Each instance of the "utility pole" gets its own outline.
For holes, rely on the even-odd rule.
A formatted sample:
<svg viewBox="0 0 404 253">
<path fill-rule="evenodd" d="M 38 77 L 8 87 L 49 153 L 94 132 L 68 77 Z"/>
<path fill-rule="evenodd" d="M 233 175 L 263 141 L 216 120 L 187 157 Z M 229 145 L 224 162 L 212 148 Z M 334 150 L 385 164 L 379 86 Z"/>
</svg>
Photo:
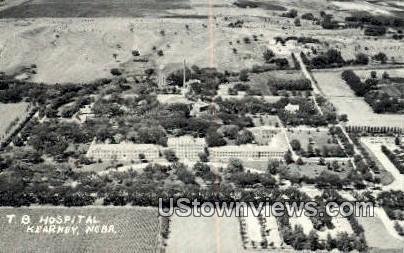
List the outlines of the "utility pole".
<svg viewBox="0 0 404 253">
<path fill-rule="evenodd" d="M 186 61 L 184 58 L 183 67 L 183 86 L 185 86 L 186 80 Z"/>
</svg>

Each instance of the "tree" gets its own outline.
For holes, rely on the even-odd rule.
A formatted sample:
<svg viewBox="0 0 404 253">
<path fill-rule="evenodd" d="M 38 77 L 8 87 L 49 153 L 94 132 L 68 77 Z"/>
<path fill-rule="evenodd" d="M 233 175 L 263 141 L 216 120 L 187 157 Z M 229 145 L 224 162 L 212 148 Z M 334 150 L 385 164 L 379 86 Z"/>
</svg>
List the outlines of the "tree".
<svg viewBox="0 0 404 253">
<path fill-rule="evenodd" d="M 164 157 L 165 157 L 167 161 L 171 162 L 175 162 L 174 163 L 178 161 L 178 159 L 175 153 L 176 152 L 171 149 L 168 149 L 164 151 Z"/>
<path fill-rule="evenodd" d="M 209 165 L 206 164 L 201 162 L 196 162 L 193 167 L 193 171 L 195 172 L 195 176 L 201 177 L 205 175 L 211 171 Z"/>
<path fill-rule="evenodd" d="M 285 153 L 284 157 L 284 161 L 285 159 L 286 164 L 290 164 L 294 162 L 292 156 L 291 151 L 289 150 Z"/>
<path fill-rule="evenodd" d="M 122 73 L 120 69 L 116 68 L 112 68 L 111 70 L 111 74 L 115 76 L 119 76 L 123 74 Z"/>
<path fill-rule="evenodd" d="M 306 13 L 302 15 L 301 18 L 307 20 L 314 20 L 315 18 L 313 14 L 311 13 Z"/>
<path fill-rule="evenodd" d="M 339 116 L 338 120 L 343 122 L 347 122 L 348 121 L 348 117 L 347 114 L 343 114 L 339 115 Z"/>
<path fill-rule="evenodd" d="M 274 56 L 275 58 L 275 53 L 270 49 L 266 49 L 263 54 L 263 59 L 264 57 L 265 62 L 269 63 Z"/>
<path fill-rule="evenodd" d="M 304 162 L 300 156 L 296 161 L 296 164 L 299 165 L 304 165 Z"/>
<path fill-rule="evenodd" d="M 227 172 L 232 173 L 237 173 L 244 172 L 244 167 L 241 161 L 238 159 L 231 158 L 227 167 Z"/>
<path fill-rule="evenodd" d="M 267 170 L 270 174 L 274 175 L 278 173 L 278 170 L 280 165 L 279 161 L 275 160 L 270 160 L 268 163 Z"/>
<path fill-rule="evenodd" d="M 399 146 L 400 144 L 401 146 L 401 140 L 399 136 L 396 136 L 395 139 L 395 145 Z"/>
<path fill-rule="evenodd" d="M 295 139 L 293 139 L 290 144 L 291 144 L 292 149 L 295 151 L 300 151 L 301 149 L 301 144 L 299 140 Z"/>
<path fill-rule="evenodd" d="M 299 18 L 295 18 L 294 23 L 294 24 L 296 27 L 300 27 L 301 26 L 301 22 Z"/>
<path fill-rule="evenodd" d="M 373 60 L 381 62 L 383 64 L 385 64 L 386 63 L 388 58 L 387 57 L 385 53 L 380 52 L 380 53 L 377 54 L 372 57 Z"/>
<path fill-rule="evenodd" d="M 240 73 L 239 77 L 240 81 L 246 82 L 247 80 L 248 82 L 248 70 L 241 70 Z"/>
<path fill-rule="evenodd" d="M 318 164 L 323 166 L 326 165 L 326 162 L 324 158 L 322 156 L 319 160 Z"/>
<path fill-rule="evenodd" d="M 356 55 L 355 63 L 359 65 L 368 65 L 369 61 L 369 59 L 368 55 L 367 55 L 363 53 L 360 53 Z"/>
<path fill-rule="evenodd" d="M 251 143 L 254 141 L 254 136 L 250 130 L 245 129 L 241 131 L 240 131 L 237 136 L 236 141 L 236 145 L 240 145 L 244 144 Z"/>
<path fill-rule="evenodd" d="M 205 138 L 206 142 L 209 147 L 224 146 L 228 143 L 226 141 L 223 137 L 223 136 L 218 133 L 217 133 L 216 129 L 209 129 L 207 133 Z"/>
<path fill-rule="evenodd" d="M 279 67 L 277 68 L 283 69 L 287 68 L 289 65 L 289 63 L 287 59 L 285 58 L 279 58 L 274 60 L 275 64 Z"/>
<path fill-rule="evenodd" d="M 281 15 L 284 17 L 291 18 L 296 18 L 298 14 L 298 11 L 295 9 L 290 9 L 289 11 Z"/>
<path fill-rule="evenodd" d="M 190 171 L 189 172 L 185 166 L 178 166 L 178 167 L 175 173 L 180 181 L 181 181 L 186 184 L 191 184 L 195 183 L 195 177 Z"/>
</svg>

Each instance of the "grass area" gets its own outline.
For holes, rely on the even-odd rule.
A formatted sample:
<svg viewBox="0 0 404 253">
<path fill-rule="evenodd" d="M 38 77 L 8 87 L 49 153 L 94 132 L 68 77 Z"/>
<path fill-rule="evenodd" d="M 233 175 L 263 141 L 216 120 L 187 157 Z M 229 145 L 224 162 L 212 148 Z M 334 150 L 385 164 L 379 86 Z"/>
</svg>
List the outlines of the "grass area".
<svg viewBox="0 0 404 253">
<path fill-rule="evenodd" d="M 289 140 L 294 141 L 292 140 L 297 140 L 300 142 L 303 153 L 308 153 L 308 147 L 311 146 L 313 151 L 316 155 L 314 156 L 319 156 L 319 154 L 324 155 L 324 149 L 333 150 L 339 150 L 342 152 L 341 148 L 338 143 L 337 139 L 331 135 L 326 131 L 306 130 L 296 129 L 294 130 L 290 130 L 286 133 L 288 133 Z M 330 155 L 324 156 L 326 157 Z"/>
<path fill-rule="evenodd" d="M 262 115 L 260 116 L 252 116 L 252 121 L 253 119 L 254 126 L 267 126 L 280 127 L 279 123 L 279 119 L 278 116 L 270 115 Z"/>
<path fill-rule="evenodd" d="M 373 248 L 386 249 L 404 249 L 404 241 L 400 241 L 390 235 L 382 221 L 382 220 L 377 217 L 357 217 L 358 221 L 363 227 L 365 231 L 364 233 L 368 246 Z"/>
<path fill-rule="evenodd" d="M 264 95 L 273 95 L 268 84 L 268 80 L 297 80 L 304 79 L 304 75 L 299 71 L 291 70 L 277 70 L 275 71 L 270 71 L 256 74 L 252 73 L 249 76 L 249 83 L 251 87 L 255 89 L 259 89 L 262 93 Z"/>
<path fill-rule="evenodd" d="M 346 178 L 350 171 L 351 171 L 352 167 L 346 163 L 342 164 L 342 162 L 339 163 L 339 168 L 340 172 L 332 171 L 327 168 L 327 166 L 324 166 L 313 163 L 307 163 L 303 165 L 291 164 L 288 167 L 288 173 L 292 175 L 296 175 L 296 177 L 300 177 L 305 176 L 311 179 L 318 177 L 323 171 L 326 171 L 332 174 L 338 175 L 341 178 Z"/>
<path fill-rule="evenodd" d="M 156 209 L 139 207 L 115 208 L 104 208 L 100 207 L 92 208 L 66 208 L 45 207 L 41 208 L 4 208 L 0 209 L 0 220 L 2 231 L 0 238 L 0 248 L 5 252 L 116 252 L 157 252 L 158 247 L 159 227 L 158 213 Z M 22 215 L 29 215 L 31 220 L 30 224 L 34 226 L 44 224 L 39 222 L 40 216 L 73 216 L 82 215 L 87 217 L 92 216 L 101 223 L 97 225 L 103 225 L 112 226 L 115 232 L 105 233 L 85 233 L 85 231 L 91 224 L 80 223 L 76 220 L 75 224 L 65 224 L 64 226 L 78 226 L 78 234 L 53 234 L 41 233 L 37 234 L 27 232 L 27 225 L 21 225 L 21 219 Z M 5 217 L 10 214 L 15 214 L 18 221 L 9 225 Z"/>
<path fill-rule="evenodd" d="M 31 1 L 28 1 L 22 4 L 8 8 L 1 12 L 0 13 L 0 18 L 27 18 L 50 17 L 56 17 L 60 18 L 71 17 L 140 17 L 151 14 L 165 13 L 165 10 L 190 8 L 188 0 L 150 0 L 146 1 L 140 0 L 129 1 L 125 0 L 114 0 L 110 1 L 106 0 L 87 1 L 81 0 L 66 1 L 60 0 L 53 1 L 49 0 L 35 0 Z"/>
<path fill-rule="evenodd" d="M 10 124 L 11 124 L 17 120 L 17 118 L 21 120 L 26 116 L 28 103 L 6 104 L 0 103 L 0 123 L 1 121 L 0 128 L 0 140 L 2 140 L 4 135 L 6 134 L 7 129 L 9 129 Z"/>
</svg>

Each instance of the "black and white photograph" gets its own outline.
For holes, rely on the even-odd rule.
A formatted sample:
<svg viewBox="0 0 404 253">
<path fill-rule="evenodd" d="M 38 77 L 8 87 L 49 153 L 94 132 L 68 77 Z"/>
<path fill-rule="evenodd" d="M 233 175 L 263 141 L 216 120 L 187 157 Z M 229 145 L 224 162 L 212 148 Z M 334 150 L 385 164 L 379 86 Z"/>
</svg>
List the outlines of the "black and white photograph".
<svg viewBox="0 0 404 253">
<path fill-rule="evenodd" d="M 290 253 L 307 252 L 404 253 L 404 0 L 0 0 L 0 253 Z"/>
</svg>

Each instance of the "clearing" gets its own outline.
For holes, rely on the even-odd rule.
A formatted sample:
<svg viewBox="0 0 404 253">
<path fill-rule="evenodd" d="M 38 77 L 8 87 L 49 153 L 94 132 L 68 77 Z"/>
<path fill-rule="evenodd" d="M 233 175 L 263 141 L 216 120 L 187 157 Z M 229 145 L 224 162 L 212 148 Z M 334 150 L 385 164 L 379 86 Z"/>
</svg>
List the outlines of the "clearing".
<svg viewBox="0 0 404 253">
<path fill-rule="evenodd" d="M 173 9 L 185 9 L 190 8 L 190 4 L 188 0 L 150 0 L 146 1 L 140 0 L 133 0 L 129 1 L 125 0 L 102 0 L 92 1 L 76 0 L 72 1 L 56 0 L 35 0 L 31 1 L 27 1 L 19 5 L 12 6 L 0 12 L 0 18 L 27 18 L 50 17 L 54 18 L 77 17 L 140 17 L 148 15 L 151 13 L 166 13 L 166 10 Z"/>
</svg>

